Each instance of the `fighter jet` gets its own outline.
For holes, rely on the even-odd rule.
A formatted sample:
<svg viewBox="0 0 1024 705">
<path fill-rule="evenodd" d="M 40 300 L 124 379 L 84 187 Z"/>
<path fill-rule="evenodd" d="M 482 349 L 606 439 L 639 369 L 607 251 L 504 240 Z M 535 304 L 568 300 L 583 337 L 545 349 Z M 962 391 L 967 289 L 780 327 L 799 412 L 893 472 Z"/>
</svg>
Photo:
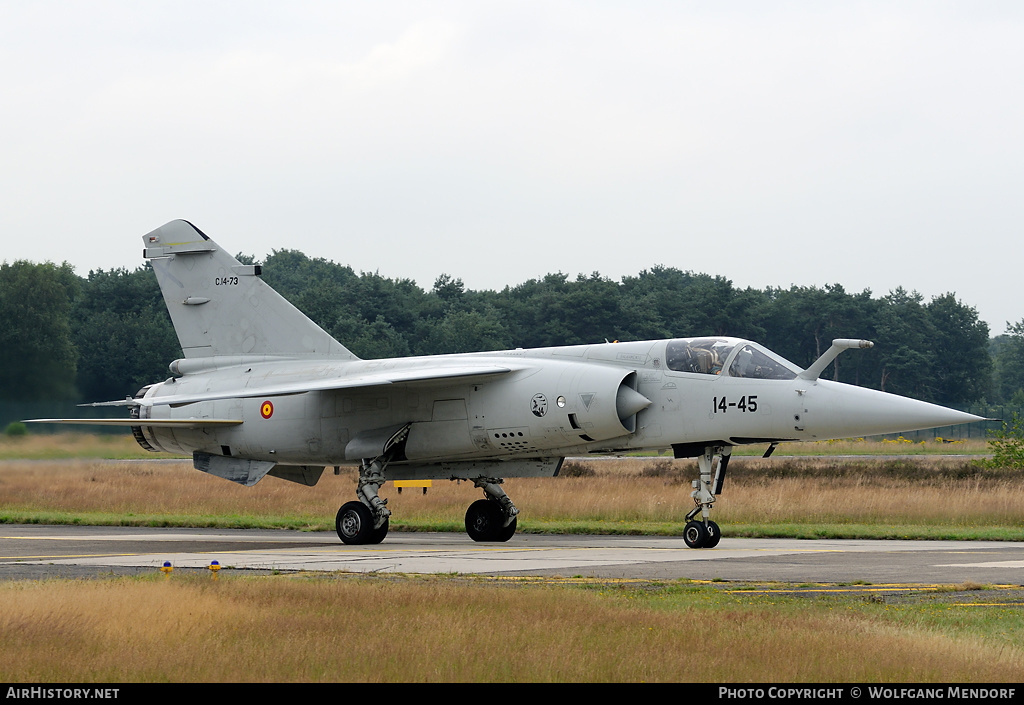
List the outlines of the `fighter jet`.
<svg viewBox="0 0 1024 705">
<path fill-rule="evenodd" d="M 466 510 L 465 529 L 474 541 L 502 542 L 515 535 L 519 510 L 501 488 L 504 478 L 557 476 L 566 456 L 611 455 L 670 449 L 675 458 L 697 458 L 698 477 L 692 480 L 694 507 L 685 517 L 684 540 L 690 548 L 713 548 L 721 537 L 710 511 L 721 492 L 734 446 L 765 443 L 768 456 L 779 443 L 893 433 L 978 421 L 980 417 L 917 400 L 818 378 L 831 361 L 846 349 L 873 347 L 870 341 L 839 339 L 806 370 L 752 341 L 719 336 L 373 360 L 359 359 L 260 279 L 260 266 L 240 263 L 191 223 L 177 219 L 145 235 L 143 256 L 151 262 L 184 355 L 170 364 L 171 378 L 145 387 L 127 399 L 93 405 L 128 407 L 128 419 L 39 419 L 35 422 L 128 425 L 143 449 L 191 455 L 195 469 L 250 487 L 268 475 L 312 487 L 327 467 L 359 463 L 357 498 L 342 505 L 336 516 L 336 532 L 345 544 L 377 544 L 388 535 L 390 511 L 379 493 L 387 480 L 471 480 L 485 495 Z"/>
</svg>

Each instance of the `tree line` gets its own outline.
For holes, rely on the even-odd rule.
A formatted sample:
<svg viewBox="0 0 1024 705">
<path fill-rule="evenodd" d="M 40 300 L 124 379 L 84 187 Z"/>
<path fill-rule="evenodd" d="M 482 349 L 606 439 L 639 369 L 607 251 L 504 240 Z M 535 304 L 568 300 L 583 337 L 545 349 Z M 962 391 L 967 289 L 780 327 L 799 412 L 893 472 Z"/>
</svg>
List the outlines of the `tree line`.
<svg viewBox="0 0 1024 705">
<path fill-rule="evenodd" d="M 723 277 L 659 266 L 615 281 L 595 273 L 574 278 L 558 272 L 498 291 L 467 291 L 461 279 L 442 273 L 428 292 L 409 279 L 391 279 L 287 249 L 274 251 L 263 264 L 263 279 L 357 355 L 364 359 L 679 337 L 732 336 L 756 340 L 804 368 L 826 350 L 833 338 L 865 338 L 875 341 L 874 350 L 840 356 L 825 377 L 947 405 L 962 406 L 974 403 L 1024 404 L 1024 318 L 994 338 L 974 309 L 949 292 L 926 301 L 920 294 L 899 288 L 877 298 L 868 290 L 850 294 L 839 283 L 821 287 L 739 288 Z M 79 278 L 69 264 L 17 262 L 0 264 L 0 399 L 16 401 L 71 399 L 89 401 L 121 398 L 168 376 L 167 363 L 182 355 L 151 268 L 100 270 Z M 251 264 L 254 258 L 240 254 L 239 259 Z"/>
</svg>

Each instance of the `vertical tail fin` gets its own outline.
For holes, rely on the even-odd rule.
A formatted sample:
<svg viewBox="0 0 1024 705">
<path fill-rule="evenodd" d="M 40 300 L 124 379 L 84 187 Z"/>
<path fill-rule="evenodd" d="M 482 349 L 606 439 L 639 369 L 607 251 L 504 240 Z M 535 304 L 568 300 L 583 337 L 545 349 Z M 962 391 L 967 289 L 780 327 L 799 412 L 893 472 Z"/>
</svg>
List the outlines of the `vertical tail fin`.
<svg viewBox="0 0 1024 705">
<path fill-rule="evenodd" d="M 194 358 L 227 355 L 265 355 L 328 358 L 357 359 L 352 353 L 259 278 L 260 266 L 242 264 L 189 222 L 182 220 L 174 220 L 144 236 L 145 249 L 143 255 L 152 265 L 185 357 Z"/>
</svg>

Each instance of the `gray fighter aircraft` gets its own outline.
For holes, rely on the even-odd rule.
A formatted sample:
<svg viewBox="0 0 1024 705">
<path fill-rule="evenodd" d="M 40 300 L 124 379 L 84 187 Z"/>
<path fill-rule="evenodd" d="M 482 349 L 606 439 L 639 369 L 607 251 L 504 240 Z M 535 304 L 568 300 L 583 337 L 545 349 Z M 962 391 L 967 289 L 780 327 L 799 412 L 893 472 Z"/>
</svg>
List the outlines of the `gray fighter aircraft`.
<svg viewBox="0 0 1024 705">
<path fill-rule="evenodd" d="M 144 256 L 152 264 L 185 357 L 169 364 L 174 377 L 142 388 L 134 397 L 95 406 L 127 406 L 130 419 L 39 419 L 33 421 L 128 425 L 144 449 L 190 454 L 197 469 L 250 487 L 268 475 L 313 486 L 327 466 L 360 463 L 357 499 L 343 504 L 336 516 L 337 534 L 347 544 L 379 543 L 387 536 L 390 511 L 379 493 L 386 480 L 471 480 L 485 495 L 466 511 L 465 529 L 475 541 L 507 541 L 516 531 L 518 510 L 502 489 L 503 478 L 556 476 L 565 457 L 671 449 L 676 458 L 696 457 L 700 476 L 692 482 L 695 507 L 686 517 L 685 541 L 691 548 L 714 548 L 721 536 L 709 513 L 722 490 L 732 447 L 744 444 L 768 444 L 767 457 L 778 443 L 900 432 L 983 420 L 970 414 L 882 392 L 818 378 L 829 363 L 847 348 L 871 348 L 870 341 L 840 339 L 808 369 L 802 369 L 754 342 L 728 337 L 707 337 L 361 361 L 260 279 L 260 266 L 241 264 L 192 224 L 177 219 L 144 236 Z"/>
</svg>

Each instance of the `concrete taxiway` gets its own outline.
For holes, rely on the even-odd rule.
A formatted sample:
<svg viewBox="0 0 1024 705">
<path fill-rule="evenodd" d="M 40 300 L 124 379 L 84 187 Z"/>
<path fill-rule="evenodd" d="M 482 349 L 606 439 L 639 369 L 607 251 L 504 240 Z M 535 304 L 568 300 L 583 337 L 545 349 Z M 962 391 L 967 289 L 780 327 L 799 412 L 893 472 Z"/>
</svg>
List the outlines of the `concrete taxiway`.
<svg viewBox="0 0 1024 705">
<path fill-rule="evenodd" d="M 476 544 L 463 534 L 393 532 L 378 546 L 346 546 L 334 534 L 262 530 L 0 525 L 0 579 L 36 579 L 46 577 L 78 577 L 156 571 L 167 561 L 177 569 L 206 568 L 215 560 L 227 570 L 464 574 L 496 576 L 552 576 L 663 580 L 678 579 L 839 583 L 843 582 L 953 584 L 969 582 L 1024 586 L 1024 542 L 860 540 L 723 539 L 716 549 L 688 549 L 681 538 L 666 537 L 517 535 L 505 544 Z"/>
</svg>

